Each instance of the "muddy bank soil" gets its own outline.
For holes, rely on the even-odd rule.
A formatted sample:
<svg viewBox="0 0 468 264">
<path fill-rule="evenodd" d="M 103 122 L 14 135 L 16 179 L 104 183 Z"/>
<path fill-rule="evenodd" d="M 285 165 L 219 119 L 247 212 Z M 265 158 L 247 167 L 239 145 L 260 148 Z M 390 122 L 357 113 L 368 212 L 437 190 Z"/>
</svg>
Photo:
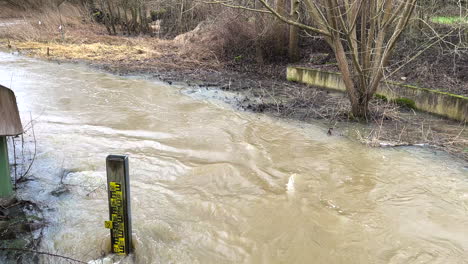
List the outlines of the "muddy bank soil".
<svg viewBox="0 0 468 264">
<path fill-rule="evenodd" d="M 393 104 L 387 103 L 376 99 L 371 102 L 372 115 L 366 124 L 353 121 L 348 114 L 350 104 L 344 95 L 300 84 L 285 81 L 286 63 L 258 65 L 242 59 L 235 59 L 227 61 L 220 61 L 215 58 L 208 59 L 192 55 L 188 46 L 169 40 L 163 40 L 147 37 L 108 36 L 101 27 L 95 25 L 71 27 L 62 40 L 59 35 L 38 37 L 31 40 L 14 34 L 12 29 L 0 29 L 0 46 L 4 51 L 48 60 L 58 63 L 66 62 L 85 63 L 119 75 L 146 75 L 172 84 L 183 83 L 203 89 L 228 91 L 237 95 L 224 99 L 230 104 L 240 109 L 308 122 L 318 122 L 324 124 L 324 132 L 334 136 L 346 136 L 360 141 L 371 146 L 383 147 L 417 145 L 446 151 L 468 161 L 468 131 L 463 124 L 422 113 Z"/>
</svg>

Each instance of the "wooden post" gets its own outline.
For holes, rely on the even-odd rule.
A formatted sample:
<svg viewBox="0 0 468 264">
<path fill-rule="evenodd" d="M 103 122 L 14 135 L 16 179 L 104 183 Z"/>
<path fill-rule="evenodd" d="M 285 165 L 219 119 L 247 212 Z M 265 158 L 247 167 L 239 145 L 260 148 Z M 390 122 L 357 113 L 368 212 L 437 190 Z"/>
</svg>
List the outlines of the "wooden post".
<svg viewBox="0 0 468 264">
<path fill-rule="evenodd" d="M 6 198 L 10 197 L 13 193 L 10 171 L 9 166 L 9 160 L 8 156 L 7 141 L 5 136 L 0 136 L 0 198 Z"/>
<path fill-rule="evenodd" d="M 105 227 L 111 229 L 111 240 L 112 252 L 121 255 L 127 255 L 131 252 L 132 240 L 131 214 L 130 199 L 129 173 L 128 158 L 127 156 L 117 155 L 109 155 L 106 160 L 109 212 L 110 221 L 105 221 Z"/>
</svg>

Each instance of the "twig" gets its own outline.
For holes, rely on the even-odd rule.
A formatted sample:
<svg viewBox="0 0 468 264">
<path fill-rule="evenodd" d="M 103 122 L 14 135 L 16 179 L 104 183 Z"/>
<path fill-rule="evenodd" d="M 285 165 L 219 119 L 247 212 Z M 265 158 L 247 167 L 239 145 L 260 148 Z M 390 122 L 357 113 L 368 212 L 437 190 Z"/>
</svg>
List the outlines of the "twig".
<svg viewBox="0 0 468 264">
<path fill-rule="evenodd" d="M 267 91 L 269 90 L 264 89 L 263 86 L 260 85 L 263 93 L 265 94 L 266 93 L 269 95 L 271 99 L 275 102 L 276 106 L 277 113 L 280 113 L 280 109 L 279 104 L 276 98 Z M 273 85 L 275 84 L 273 84 L 272 87 L 274 87 Z"/>
<path fill-rule="evenodd" d="M 24 178 L 29 172 L 33 165 L 37 154 L 37 142 L 34 129 L 33 121 L 32 121 L 31 122 L 31 126 L 34 142 L 34 152 L 33 157 L 30 163 L 28 168 L 24 174 L 20 177 L 20 179 Z M 32 114 L 30 112 L 30 119 L 32 120 Z"/>
<path fill-rule="evenodd" d="M 14 177 L 14 181 L 15 189 L 17 189 L 17 166 L 18 166 L 17 162 L 16 151 L 16 147 L 14 137 L 11 137 L 12 141 L 13 148 L 14 164 L 14 173 L 15 173 Z"/>
<path fill-rule="evenodd" d="M 73 262 L 86 264 L 87 263 L 79 260 L 64 256 L 47 252 L 44 252 L 32 250 L 17 248 L 0 248 L 0 251 L 17 251 L 31 253 L 37 254 L 50 256 L 63 259 L 70 261 L 74 261 Z"/>
<path fill-rule="evenodd" d="M 36 116 L 36 118 L 30 120 L 27 124 L 23 126 L 23 130 L 25 134 L 29 129 L 30 124 L 38 119 L 44 114 L 45 110 L 46 109 L 42 110 L 42 112 Z"/>
</svg>

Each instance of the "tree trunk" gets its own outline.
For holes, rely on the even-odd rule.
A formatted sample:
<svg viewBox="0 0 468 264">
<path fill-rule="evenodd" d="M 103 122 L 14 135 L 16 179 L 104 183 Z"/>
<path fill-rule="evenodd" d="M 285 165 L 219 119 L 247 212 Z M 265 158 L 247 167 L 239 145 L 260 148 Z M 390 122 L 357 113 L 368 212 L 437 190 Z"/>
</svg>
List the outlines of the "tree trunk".
<svg viewBox="0 0 468 264">
<path fill-rule="evenodd" d="M 337 34 L 331 39 L 327 39 L 327 41 L 333 48 L 334 53 L 338 63 L 338 66 L 342 75 L 351 105 L 351 112 L 354 118 L 363 119 L 367 119 L 368 113 L 368 104 L 370 99 L 373 95 L 368 87 L 364 87 L 366 84 L 362 80 L 363 76 L 356 76 L 354 72 L 350 70 L 345 51 L 342 43 Z"/>
<path fill-rule="evenodd" d="M 185 9 L 184 0 L 181 0 L 180 5 L 180 13 L 178 25 L 178 30 L 179 32 L 177 33 L 182 33 L 184 31 L 183 24 L 183 17 Z"/>
<path fill-rule="evenodd" d="M 289 61 L 294 62 L 299 60 L 299 45 L 298 47 L 299 41 L 299 28 L 295 26 L 291 25 L 289 27 L 289 46 L 288 51 Z M 299 20 L 299 0 L 291 0 L 291 16 L 294 22 Z"/>
<path fill-rule="evenodd" d="M 262 65 L 264 64 L 264 61 L 263 48 L 260 42 L 260 30 L 258 20 L 258 14 L 254 14 L 254 19 L 255 37 L 255 46 L 256 60 L 257 64 Z M 253 6 L 254 10 L 255 9 L 257 8 L 256 3 L 258 1 L 254 1 Z"/>
<path fill-rule="evenodd" d="M 111 29 L 109 25 L 109 19 L 107 15 L 106 15 L 104 11 L 106 10 L 104 2 L 103 1 L 105 0 L 101 0 L 100 3 L 100 8 L 103 12 L 103 21 L 107 31 L 108 31 L 109 35 L 112 35 L 112 33 Z"/>
<path fill-rule="evenodd" d="M 283 55 L 285 51 L 286 43 L 286 25 L 282 22 L 278 20 L 276 21 L 277 25 L 276 26 L 278 34 L 276 45 L 276 50 L 279 55 Z M 286 7 L 286 0 L 277 0 L 277 4 L 276 9 L 279 14 L 283 16 L 287 16 Z"/>
<path fill-rule="evenodd" d="M 116 35 L 115 20 L 115 19 L 112 6 L 109 0 L 107 0 L 107 5 L 109 14 L 109 18 L 108 18 L 110 26 L 114 35 Z"/>
<path fill-rule="evenodd" d="M 138 22 L 137 21 L 137 16 L 138 14 L 137 10 L 135 6 L 134 5 L 131 9 L 132 21 L 132 28 L 131 26 L 132 32 L 136 34 L 137 32 L 137 26 Z"/>
<path fill-rule="evenodd" d="M 355 102 L 351 101 L 351 110 L 353 117 L 360 119 L 362 119 L 367 120 L 369 112 L 369 102 L 371 98 L 367 95 L 363 94 L 358 97 L 358 98 L 357 102 Z"/>
<path fill-rule="evenodd" d="M 129 25 L 130 21 L 129 21 L 127 13 L 128 7 L 129 6 L 124 6 L 124 17 L 126 30 L 128 35 L 132 34 L 131 33 L 130 31 L 130 27 Z"/>
<path fill-rule="evenodd" d="M 124 27 L 122 23 L 122 18 L 120 10 L 120 6 L 118 6 L 116 7 L 117 13 L 116 21 L 117 25 L 119 25 L 122 32 L 124 32 Z"/>
<path fill-rule="evenodd" d="M 140 14 L 140 32 L 145 33 L 147 33 L 148 24 L 146 20 L 147 15 L 146 13 L 146 9 L 143 3 L 142 3 L 139 10 Z"/>
</svg>

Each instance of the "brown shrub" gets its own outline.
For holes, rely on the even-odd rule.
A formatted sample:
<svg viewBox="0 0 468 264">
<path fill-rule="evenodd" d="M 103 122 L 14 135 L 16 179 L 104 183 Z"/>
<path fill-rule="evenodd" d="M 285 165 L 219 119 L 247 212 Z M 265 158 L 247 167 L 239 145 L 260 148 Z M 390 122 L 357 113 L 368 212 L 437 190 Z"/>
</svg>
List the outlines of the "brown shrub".
<svg viewBox="0 0 468 264">
<path fill-rule="evenodd" d="M 197 60 L 205 61 L 209 60 L 234 62 L 238 61 L 253 60 L 259 55 L 256 48 L 259 47 L 264 58 L 274 59 L 276 55 L 275 45 L 277 40 L 277 32 L 275 32 L 276 21 L 270 16 L 231 9 L 223 9 L 222 12 L 201 23 L 192 31 L 179 35 L 174 39 L 177 44 L 181 45 L 181 56 L 187 56 Z"/>
</svg>

